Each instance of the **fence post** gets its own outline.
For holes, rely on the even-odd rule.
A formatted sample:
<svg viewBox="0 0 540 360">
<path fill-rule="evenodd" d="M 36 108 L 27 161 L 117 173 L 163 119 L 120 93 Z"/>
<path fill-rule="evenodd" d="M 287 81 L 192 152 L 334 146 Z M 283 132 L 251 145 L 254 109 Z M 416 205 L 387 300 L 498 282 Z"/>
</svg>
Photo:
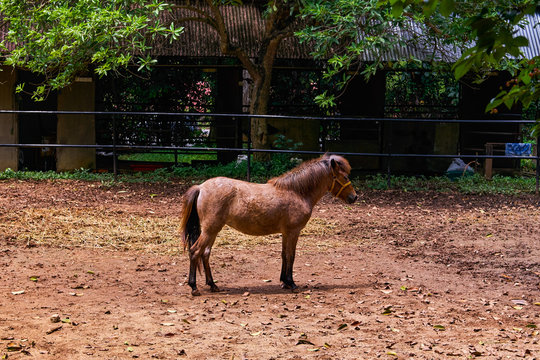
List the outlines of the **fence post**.
<svg viewBox="0 0 540 360">
<path fill-rule="evenodd" d="M 540 153 L 538 147 L 540 144 L 538 141 L 540 140 L 540 136 L 537 136 L 536 139 L 536 195 L 538 195 L 538 189 L 540 185 L 539 183 L 540 173 Z"/>
<path fill-rule="evenodd" d="M 391 159 L 391 155 L 390 152 L 388 157 L 387 164 L 387 189 L 388 191 L 391 187 L 391 170 L 390 163 Z"/>
<path fill-rule="evenodd" d="M 485 161 L 484 166 L 485 170 L 485 177 L 487 180 L 491 180 L 493 175 L 493 158 L 486 158 Z M 494 154 L 493 149 L 493 144 L 491 143 L 486 143 L 485 146 L 485 151 L 486 155 L 492 155 Z"/>
<path fill-rule="evenodd" d="M 387 189 L 388 191 L 391 187 L 391 163 L 392 155 L 391 157 L 392 149 L 392 121 L 390 121 L 388 125 L 388 139 L 389 137 L 388 145 L 388 149 L 387 170 Z"/>
<path fill-rule="evenodd" d="M 118 173 L 117 168 L 117 160 L 116 141 L 116 116 L 112 115 L 113 135 L 113 167 L 114 181 L 117 181 L 117 177 Z"/>
<path fill-rule="evenodd" d="M 251 127 L 252 119 L 250 115 L 248 118 L 248 134 L 247 153 L 247 180 L 249 183 L 250 179 L 250 175 L 251 159 Z"/>
</svg>

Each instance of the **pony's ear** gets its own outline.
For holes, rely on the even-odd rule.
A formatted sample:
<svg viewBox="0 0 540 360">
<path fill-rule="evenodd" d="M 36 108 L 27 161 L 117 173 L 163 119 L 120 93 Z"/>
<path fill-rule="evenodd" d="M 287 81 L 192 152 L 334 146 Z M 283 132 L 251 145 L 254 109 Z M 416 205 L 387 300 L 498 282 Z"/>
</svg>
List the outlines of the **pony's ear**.
<svg viewBox="0 0 540 360">
<path fill-rule="evenodd" d="M 337 170 L 338 166 L 338 162 L 332 158 L 330 161 L 332 169 Z"/>
</svg>

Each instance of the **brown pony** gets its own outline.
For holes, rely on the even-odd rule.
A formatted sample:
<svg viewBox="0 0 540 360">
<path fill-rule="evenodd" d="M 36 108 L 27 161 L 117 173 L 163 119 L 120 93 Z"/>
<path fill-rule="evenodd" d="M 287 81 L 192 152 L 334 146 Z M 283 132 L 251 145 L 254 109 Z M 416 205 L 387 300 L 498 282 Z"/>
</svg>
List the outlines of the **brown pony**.
<svg viewBox="0 0 540 360">
<path fill-rule="evenodd" d="M 202 259 L 207 282 L 212 292 L 220 291 L 213 280 L 209 263 L 211 249 L 218 233 L 226 224 L 246 234 L 253 235 L 282 234 L 282 266 L 280 278 L 282 288 L 298 289 L 293 280 L 293 266 L 297 241 L 300 231 L 307 223 L 315 205 L 327 191 L 349 203 L 356 202 L 357 196 L 348 178 L 351 168 L 347 160 L 340 156 L 326 154 L 319 158 L 308 161 L 288 172 L 263 184 L 258 184 L 222 177 L 212 178 L 199 185 L 192 186 L 183 197 L 180 230 L 185 249 L 189 247 L 190 267 L 188 284 L 192 287 L 192 296 L 200 295 L 196 282 L 196 271 Z"/>
</svg>

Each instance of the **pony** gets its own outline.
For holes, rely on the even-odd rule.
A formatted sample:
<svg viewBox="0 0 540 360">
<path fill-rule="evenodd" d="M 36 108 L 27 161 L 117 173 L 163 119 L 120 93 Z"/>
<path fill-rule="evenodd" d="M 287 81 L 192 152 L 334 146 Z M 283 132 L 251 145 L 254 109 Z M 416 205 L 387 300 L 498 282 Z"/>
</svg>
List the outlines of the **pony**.
<svg viewBox="0 0 540 360">
<path fill-rule="evenodd" d="M 266 235 L 276 233 L 282 233 L 282 264 L 280 278 L 282 288 L 296 291 L 298 287 L 293 280 L 293 267 L 297 243 L 300 232 L 310 219 L 314 206 L 327 192 L 352 205 L 358 197 L 349 179 L 351 167 L 346 159 L 340 156 L 326 154 L 321 157 L 304 162 L 295 168 L 263 184 L 252 183 L 224 177 L 216 177 L 189 188 L 182 198 L 181 211 L 180 232 L 184 250 L 188 249 L 190 262 L 188 283 L 192 290 L 191 295 L 196 296 L 200 295 L 196 282 L 196 273 L 202 263 L 205 272 L 206 282 L 212 292 L 220 291 L 213 279 L 209 262 L 212 247 L 219 232 L 225 224 L 247 235 Z"/>
</svg>

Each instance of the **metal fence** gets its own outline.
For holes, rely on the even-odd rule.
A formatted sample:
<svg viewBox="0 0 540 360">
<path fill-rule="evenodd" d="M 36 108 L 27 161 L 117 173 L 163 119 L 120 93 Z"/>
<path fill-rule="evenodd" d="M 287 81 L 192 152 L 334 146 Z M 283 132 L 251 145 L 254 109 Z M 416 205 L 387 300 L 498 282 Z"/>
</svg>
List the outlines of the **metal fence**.
<svg viewBox="0 0 540 360">
<path fill-rule="evenodd" d="M 111 144 L 56 144 L 30 143 L 18 144 L 8 143 L 0 144 L 0 148 L 88 148 L 112 152 L 113 170 L 115 177 L 118 171 L 118 152 L 134 152 L 159 151 L 176 154 L 182 153 L 229 152 L 247 154 L 247 180 L 251 178 L 251 155 L 255 153 L 284 153 L 316 156 L 327 152 L 322 146 L 312 150 L 261 149 L 254 149 L 252 145 L 251 132 L 251 123 L 253 118 L 278 119 L 284 119 L 288 121 L 317 121 L 323 124 L 334 122 L 369 122 L 392 123 L 427 123 L 474 124 L 492 125 L 495 121 L 498 124 L 531 124 L 536 121 L 509 119 L 486 120 L 422 119 L 376 118 L 341 117 L 321 117 L 299 116 L 204 113 L 134 112 L 67 111 L 35 111 L 13 110 L 0 110 L 0 114 L 53 115 L 91 115 L 109 122 L 111 134 Z M 139 142 L 129 143 L 118 143 L 118 131 L 122 128 L 121 121 L 127 117 L 143 117 L 145 122 L 162 121 L 163 117 L 185 126 L 192 126 L 202 121 L 207 126 L 218 119 L 229 118 L 243 121 L 246 140 L 239 143 L 234 147 L 220 147 L 213 144 L 198 143 L 194 142 L 190 144 L 185 142 L 180 146 L 173 144 L 168 145 L 158 144 L 155 140 L 145 144 Z M 343 152 L 331 151 L 333 153 L 345 156 L 376 157 L 390 160 L 396 158 L 436 158 L 493 159 L 527 159 L 536 161 L 536 190 L 538 194 L 540 171 L 540 152 L 530 156 L 495 155 L 491 154 L 437 154 L 415 153 L 373 152 Z M 392 171 L 391 161 L 387 161 L 386 171 L 389 182 Z"/>
</svg>

